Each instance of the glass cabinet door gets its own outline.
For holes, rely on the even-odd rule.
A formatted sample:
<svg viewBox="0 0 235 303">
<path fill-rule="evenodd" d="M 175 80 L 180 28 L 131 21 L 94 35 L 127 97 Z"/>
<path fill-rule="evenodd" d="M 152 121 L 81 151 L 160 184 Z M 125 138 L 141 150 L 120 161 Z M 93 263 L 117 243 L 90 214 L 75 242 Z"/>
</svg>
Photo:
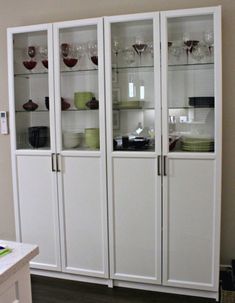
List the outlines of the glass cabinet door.
<svg viewBox="0 0 235 303">
<path fill-rule="evenodd" d="M 214 152 L 214 141 L 215 136 L 214 131 L 215 124 L 214 120 L 215 114 L 214 108 L 215 100 L 214 75 L 214 41 L 213 14 L 208 14 L 189 16 L 167 18 L 167 26 L 166 40 L 164 45 L 167 55 L 166 59 L 167 65 L 167 83 L 168 127 L 169 152 Z"/>
<path fill-rule="evenodd" d="M 13 66 L 14 82 L 13 94 L 15 114 L 15 137 L 16 149 L 39 149 L 46 150 L 51 148 L 50 131 L 50 111 L 47 103 L 45 103 L 45 99 L 49 96 L 49 81 L 48 70 L 51 66 L 52 62 L 48 61 L 48 53 L 51 52 L 52 48 L 48 49 L 48 27 L 46 26 L 28 28 L 25 32 L 14 33 L 12 38 L 13 48 Z"/>
<path fill-rule="evenodd" d="M 99 89 L 101 84 L 99 80 L 103 66 L 102 65 L 102 42 L 98 38 L 98 24 L 81 24 L 81 22 L 74 23 L 62 23 L 58 25 L 57 39 L 55 44 L 56 50 L 56 65 L 58 69 L 55 76 L 59 75 L 56 85 L 56 103 L 59 123 L 61 131 L 58 136 L 61 148 L 61 150 L 82 150 L 91 151 L 100 149 L 100 110 L 103 97 Z"/>
<path fill-rule="evenodd" d="M 113 21 L 110 26 L 110 41 L 111 79 L 110 83 L 111 89 L 111 106 L 112 150 L 117 151 L 151 151 L 155 150 L 155 125 L 156 117 L 155 113 L 156 95 L 155 97 L 154 57 L 155 51 L 154 42 L 155 44 L 153 18 L 146 19 L 117 22 Z"/>
</svg>

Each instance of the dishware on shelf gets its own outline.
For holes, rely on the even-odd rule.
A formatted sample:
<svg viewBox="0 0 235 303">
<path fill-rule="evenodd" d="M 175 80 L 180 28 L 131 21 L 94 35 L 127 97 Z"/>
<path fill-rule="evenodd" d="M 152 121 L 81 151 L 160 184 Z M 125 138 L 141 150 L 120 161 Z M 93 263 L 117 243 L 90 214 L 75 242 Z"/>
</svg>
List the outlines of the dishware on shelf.
<svg viewBox="0 0 235 303">
<path fill-rule="evenodd" d="M 76 108 L 81 110 L 84 109 L 88 109 L 87 105 L 86 105 L 88 101 L 90 101 L 94 96 L 95 95 L 91 92 L 75 92 L 74 95 L 74 104 Z"/>
<path fill-rule="evenodd" d="M 196 97 L 189 97 L 189 106 L 194 106 L 196 108 L 214 108 L 214 97 L 212 96 L 200 96 Z"/>
<path fill-rule="evenodd" d="M 34 111 L 38 108 L 38 104 L 34 103 L 30 98 L 29 101 L 24 104 L 23 103 L 23 108 L 27 111 Z"/>
<path fill-rule="evenodd" d="M 37 63 L 36 61 L 30 60 L 26 61 L 28 60 L 24 60 L 23 63 L 24 67 L 29 70 L 31 70 L 36 67 Z"/>
<path fill-rule="evenodd" d="M 98 109 L 99 107 L 99 101 L 94 97 L 92 97 L 92 99 L 86 103 L 86 106 L 91 109 Z"/>
<path fill-rule="evenodd" d="M 64 58 L 68 56 L 69 52 L 69 44 L 67 43 L 62 43 L 60 47 L 61 51 L 61 56 Z"/>
<path fill-rule="evenodd" d="M 99 147 L 99 128 L 86 128 L 85 131 L 85 145 L 89 148 L 94 149 L 98 149 Z"/>
<path fill-rule="evenodd" d="M 71 105 L 62 97 L 61 98 L 61 110 L 64 111 L 70 108 Z M 45 105 L 48 110 L 49 110 L 49 98 L 47 95 L 45 98 Z"/>
<path fill-rule="evenodd" d="M 79 146 L 80 146 L 81 140 L 81 133 L 69 131 L 64 131 L 63 134 L 63 146 L 66 148 L 75 148 Z"/>
<path fill-rule="evenodd" d="M 209 50 L 206 45 L 201 42 L 200 42 L 194 47 L 193 48 L 191 54 L 192 58 L 199 62 L 205 58 L 205 57 L 209 55 Z"/>
<path fill-rule="evenodd" d="M 202 136 L 183 136 L 181 139 L 181 148 L 183 151 L 194 152 L 213 152 L 214 150 L 214 138 L 210 138 Z"/>
<path fill-rule="evenodd" d="M 31 146 L 35 148 L 44 147 L 48 143 L 49 133 L 49 128 L 46 126 L 35 126 L 33 127 L 29 127 L 28 130 L 28 139 Z"/>
</svg>

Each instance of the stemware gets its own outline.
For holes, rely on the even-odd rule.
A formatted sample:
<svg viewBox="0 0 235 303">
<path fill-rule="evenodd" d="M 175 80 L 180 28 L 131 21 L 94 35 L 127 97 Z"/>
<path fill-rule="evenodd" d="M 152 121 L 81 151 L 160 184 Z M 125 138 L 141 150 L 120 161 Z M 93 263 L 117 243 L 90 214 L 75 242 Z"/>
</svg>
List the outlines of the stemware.
<svg viewBox="0 0 235 303">
<path fill-rule="evenodd" d="M 153 41 L 149 41 L 148 43 L 147 41 L 147 50 L 150 54 L 153 59 L 154 55 L 154 52 Z"/>
<path fill-rule="evenodd" d="M 121 46 L 120 39 L 117 37 L 113 37 L 112 42 L 112 53 L 114 53 L 116 60 L 116 65 L 118 65 L 118 56 L 121 51 Z"/>
<path fill-rule="evenodd" d="M 128 66 L 133 64 L 135 61 L 135 53 L 133 49 L 129 47 L 127 47 L 122 50 L 122 51 L 124 59 L 124 60 Z"/>
<path fill-rule="evenodd" d="M 141 58 L 143 51 L 144 53 L 147 48 L 147 44 L 142 40 L 142 38 L 137 36 L 135 42 L 132 46 L 136 52 L 139 56 L 140 60 L 140 66 L 141 64 Z"/>
<path fill-rule="evenodd" d="M 214 36 L 213 31 L 208 30 L 204 32 L 203 36 L 203 40 L 206 45 L 207 45 L 209 52 L 210 56 L 212 53 L 212 52 L 214 41 Z"/>
<path fill-rule="evenodd" d="M 97 66 L 98 66 L 98 51 L 97 42 L 95 41 L 90 41 L 92 42 L 88 42 L 87 47 L 88 54 L 89 58 L 94 65 Z"/>
<path fill-rule="evenodd" d="M 192 52 L 191 54 L 193 58 L 197 61 L 201 61 L 203 59 L 207 56 L 209 55 L 209 50 L 206 45 L 201 42 L 199 42 L 197 46 L 193 48 Z"/>
<path fill-rule="evenodd" d="M 64 64 L 71 69 L 73 67 L 77 64 L 79 57 L 78 52 L 76 46 L 72 44 L 62 43 L 61 46 L 61 52 Z"/>
<path fill-rule="evenodd" d="M 36 58 L 36 47 L 34 46 L 29 46 L 25 49 L 23 49 L 23 64 L 25 68 L 31 71 L 32 69 L 36 67 L 37 63 Z"/>
<path fill-rule="evenodd" d="M 171 44 L 170 46 L 168 41 L 168 48 L 169 54 L 176 58 L 178 60 L 179 60 L 183 50 L 182 47 L 182 42 L 180 41 L 174 41 L 170 42 Z"/>
<path fill-rule="evenodd" d="M 47 68 L 48 68 L 48 52 L 47 47 L 43 46 L 40 46 L 38 49 L 38 51 L 40 55 L 41 61 L 44 67 Z"/>
<path fill-rule="evenodd" d="M 190 35 L 190 34 L 186 32 L 186 33 L 183 34 L 183 41 L 186 51 L 187 58 L 187 62 L 188 64 L 189 54 L 191 54 L 194 48 L 198 45 L 199 41 L 197 40 L 191 40 Z"/>
</svg>

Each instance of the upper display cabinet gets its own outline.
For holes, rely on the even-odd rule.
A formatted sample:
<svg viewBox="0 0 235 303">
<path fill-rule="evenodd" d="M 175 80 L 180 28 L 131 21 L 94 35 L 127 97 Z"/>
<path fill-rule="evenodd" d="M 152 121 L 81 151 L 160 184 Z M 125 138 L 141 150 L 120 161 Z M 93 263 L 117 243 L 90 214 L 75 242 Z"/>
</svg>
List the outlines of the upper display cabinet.
<svg viewBox="0 0 235 303">
<path fill-rule="evenodd" d="M 216 15 L 213 10 L 203 9 L 199 10 L 192 10 L 192 15 L 188 10 L 186 15 L 169 12 L 163 13 L 161 21 L 162 39 L 162 52 L 163 90 L 163 103 L 164 117 L 168 119 L 164 126 L 164 134 L 168 133 L 169 147 L 170 152 L 215 152 L 215 121 L 217 98 L 216 94 L 215 79 L 217 64 L 219 56 L 217 52 L 220 48 L 218 44 L 216 32 Z M 164 144 L 167 150 L 167 143 Z"/>
<path fill-rule="evenodd" d="M 100 128 L 104 128 L 104 87 L 103 80 L 104 76 L 103 65 L 103 29 L 102 18 L 98 18 L 45 25 L 30 26 L 9 30 L 10 68 L 13 73 L 9 73 L 10 81 L 13 85 L 11 97 L 15 124 L 15 149 L 34 150 L 55 150 L 55 144 L 57 150 L 91 151 L 100 149 Z"/>
<path fill-rule="evenodd" d="M 15 86 L 11 89 L 12 99 L 12 106 L 14 107 L 12 112 L 15 116 L 14 122 L 15 136 L 15 144 L 16 149 L 33 149 L 37 148 L 44 149 L 50 149 L 53 144 L 53 139 L 50 131 L 52 123 L 52 116 L 46 103 L 45 99 L 50 97 L 53 98 L 53 90 L 52 75 L 53 71 L 51 35 L 52 35 L 52 26 L 48 25 L 34 26 L 24 28 L 20 28 L 12 34 L 12 40 L 9 39 L 9 59 L 9 67 L 12 71 L 9 75 L 10 79 L 9 83 Z"/>
</svg>

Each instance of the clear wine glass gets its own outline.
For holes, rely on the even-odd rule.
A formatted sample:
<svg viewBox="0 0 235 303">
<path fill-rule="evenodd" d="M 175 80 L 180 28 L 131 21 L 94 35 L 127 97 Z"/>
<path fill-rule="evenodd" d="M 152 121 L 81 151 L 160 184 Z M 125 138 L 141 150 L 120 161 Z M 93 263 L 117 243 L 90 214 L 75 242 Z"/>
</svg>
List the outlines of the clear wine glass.
<svg viewBox="0 0 235 303">
<path fill-rule="evenodd" d="M 112 42 L 112 53 L 114 53 L 116 59 L 116 63 L 118 66 L 118 56 L 122 49 L 121 50 L 121 45 L 120 41 L 118 37 L 113 37 Z"/>
<path fill-rule="evenodd" d="M 183 50 L 182 43 L 181 41 L 172 41 L 170 47 L 168 42 L 168 48 L 169 54 L 176 58 L 178 60 L 179 60 Z"/>
<path fill-rule="evenodd" d="M 203 36 L 203 40 L 206 45 L 207 45 L 209 52 L 210 56 L 212 53 L 212 51 L 214 43 L 214 36 L 213 31 L 209 30 L 208 30 L 204 32 Z"/>
<path fill-rule="evenodd" d="M 128 66 L 132 65 L 135 61 L 135 53 L 133 49 L 129 47 L 127 47 L 122 50 L 122 51 L 124 59 L 125 63 L 126 61 L 127 66 Z"/>
<path fill-rule="evenodd" d="M 193 49 L 191 55 L 193 56 L 191 57 L 195 59 L 195 60 L 200 62 L 202 60 L 207 56 L 209 55 L 209 51 L 206 45 L 201 42 L 199 42 L 199 44 L 195 47 Z"/>
</svg>

